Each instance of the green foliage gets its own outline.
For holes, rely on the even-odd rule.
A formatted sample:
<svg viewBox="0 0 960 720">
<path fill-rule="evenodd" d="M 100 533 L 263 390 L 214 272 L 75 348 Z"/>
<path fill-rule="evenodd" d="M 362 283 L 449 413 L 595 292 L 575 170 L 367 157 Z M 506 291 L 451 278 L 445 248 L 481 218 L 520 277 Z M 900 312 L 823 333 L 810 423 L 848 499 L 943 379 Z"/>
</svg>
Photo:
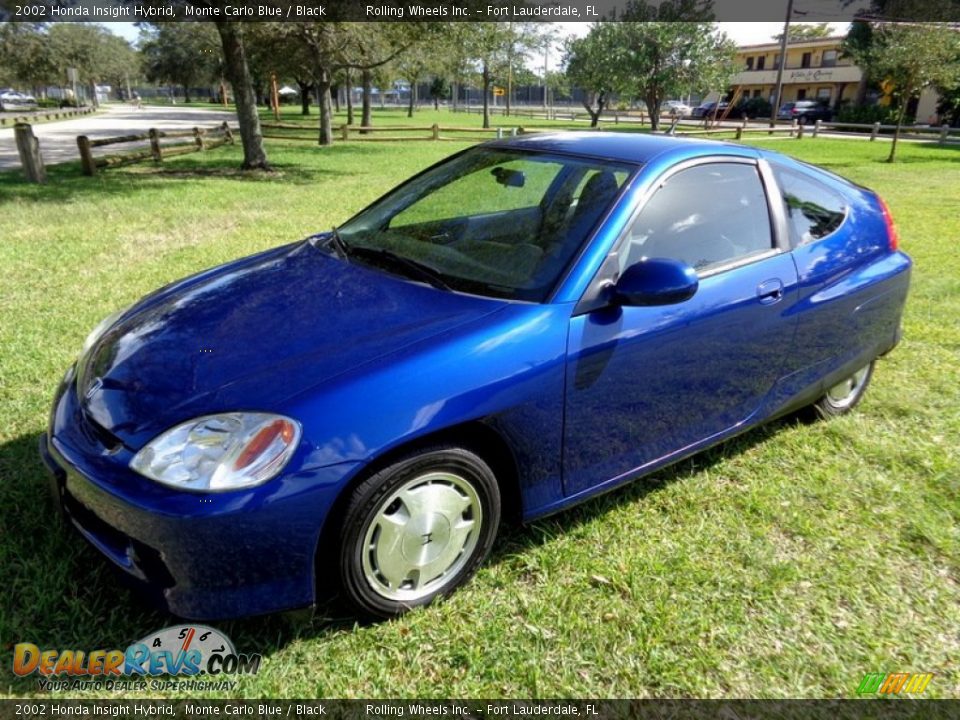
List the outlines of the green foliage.
<svg viewBox="0 0 960 720">
<path fill-rule="evenodd" d="M 693 0 L 673 0 L 654 6 L 640 0 L 630 0 L 616 16 L 617 22 L 595 23 L 586 37 L 567 40 L 565 60 L 567 74 L 572 84 L 585 91 L 584 105 L 596 120 L 614 93 L 625 99 L 641 99 L 647 104 L 655 130 L 659 123 L 659 107 L 664 100 L 690 93 L 703 93 L 726 86 L 737 69 L 734 62 L 735 46 L 710 20 L 712 16 L 712 3 Z"/>
<path fill-rule="evenodd" d="M 163 84 L 183 86 L 188 103 L 190 88 L 210 81 L 219 76 L 220 60 L 222 52 L 220 39 L 215 29 L 209 23 L 186 22 L 182 23 L 162 23 L 141 26 L 141 39 L 140 44 L 147 80 Z"/>
<path fill-rule="evenodd" d="M 117 85 L 128 76 L 137 74 L 137 55 L 125 40 L 113 34 L 99 24 L 64 22 L 51 25 L 11 23 L 0 25 L 0 75 L 12 84 L 30 87 L 67 84 L 67 68 L 77 68 L 81 83 L 88 84 L 93 82 Z"/>
<path fill-rule="evenodd" d="M 867 123 L 896 124 L 898 112 L 896 107 L 891 106 L 869 105 L 863 106 L 843 105 L 837 113 L 836 122 Z"/>
<path fill-rule="evenodd" d="M 848 52 L 868 73 L 870 77 L 887 85 L 898 105 L 897 131 L 888 161 L 894 161 L 900 128 L 903 123 L 907 101 L 925 88 L 934 85 L 948 86 L 960 80 L 960 34 L 949 26 L 909 24 L 885 24 L 873 28 L 867 39 L 861 28 L 856 42 L 848 43 Z"/>
<path fill-rule="evenodd" d="M 740 102 L 737 107 L 739 112 L 740 117 L 747 117 L 752 119 L 770 117 L 772 110 L 772 105 L 766 98 L 760 97 L 746 99 Z"/>
<path fill-rule="evenodd" d="M 788 42 L 795 42 L 829 37 L 832 33 L 827 22 L 816 24 L 791 24 L 789 29 Z M 773 36 L 773 39 L 779 42 L 784 37 L 782 32 Z"/>
</svg>

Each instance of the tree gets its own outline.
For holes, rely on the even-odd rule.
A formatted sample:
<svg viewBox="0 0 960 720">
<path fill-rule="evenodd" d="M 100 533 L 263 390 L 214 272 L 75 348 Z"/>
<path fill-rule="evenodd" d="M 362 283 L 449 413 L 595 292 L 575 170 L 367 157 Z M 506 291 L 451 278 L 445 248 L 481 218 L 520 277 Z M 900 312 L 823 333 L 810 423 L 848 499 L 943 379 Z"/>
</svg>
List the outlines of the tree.
<svg viewBox="0 0 960 720">
<path fill-rule="evenodd" d="M 931 85 L 949 86 L 960 79 L 960 34 L 948 26 L 931 24 L 898 24 L 886 23 L 872 28 L 869 42 L 847 46 L 849 54 L 873 77 L 885 81 L 898 107 L 896 129 L 887 162 L 894 162 L 904 116 L 909 100 Z"/>
<path fill-rule="evenodd" d="M 827 22 L 816 24 L 792 24 L 789 29 L 788 42 L 798 42 L 806 40 L 811 40 L 829 37 L 832 33 Z M 773 39 L 780 42 L 784 36 L 782 32 L 773 36 Z"/>
<path fill-rule="evenodd" d="M 50 27 L 46 38 L 51 61 L 58 78 L 66 79 L 67 68 L 76 68 L 80 77 L 90 88 L 93 105 L 97 105 L 95 86 L 102 81 L 119 82 L 130 69 L 136 67 L 134 51 L 125 40 L 114 35 L 100 25 L 89 23 L 56 23 Z"/>
<path fill-rule="evenodd" d="M 458 23 L 458 40 L 462 45 L 465 57 L 478 65 L 483 94 L 483 128 L 490 128 L 489 111 L 489 99 L 494 80 L 499 77 L 508 80 L 513 63 L 520 62 L 528 50 L 538 44 L 538 37 L 535 23 L 480 22 L 471 24 Z"/>
<path fill-rule="evenodd" d="M 591 127 L 597 127 L 600 116 L 608 104 L 610 95 L 614 92 L 620 79 L 620 73 L 610 49 L 615 39 L 615 27 L 609 23 L 595 23 L 588 34 L 581 38 L 571 38 L 566 41 L 564 61 L 569 82 L 583 91 L 582 104 L 591 117 Z"/>
<path fill-rule="evenodd" d="M 736 70 L 734 59 L 736 49 L 734 44 L 710 22 L 667 21 L 663 22 L 621 22 L 612 26 L 614 38 L 611 55 L 617 69 L 617 88 L 621 94 L 642 98 L 646 104 L 653 129 L 658 129 L 661 103 L 666 99 L 692 92 L 706 92 L 714 88 L 726 86 Z"/>
<path fill-rule="evenodd" d="M 142 25 L 140 47 L 143 57 L 145 71 L 148 79 L 155 82 L 182 86 L 186 102 L 191 102 L 190 89 L 200 84 L 205 84 L 216 76 L 220 52 L 212 52 L 220 44 L 216 31 L 207 23 L 191 22 L 187 23 L 159 23 Z"/>
<path fill-rule="evenodd" d="M 30 87 L 35 91 L 49 84 L 58 84 L 57 69 L 49 47 L 45 25 L 38 23 L 3 23 L 0 27 L 0 84 Z"/>
<path fill-rule="evenodd" d="M 264 147 L 257 105 L 243 41 L 243 28 L 241 23 L 229 21 L 216 21 L 216 27 L 221 40 L 226 73 L 233 87 L 237 111 L 238 121 L 244 154 L 242 169 L 254 169 L 271 170 Z"/>
<path fill-rule="evenodd" d="M 414 34 L 425 30 L 426 23 L 377 23 L 383 26 L 390 26 L 390 31 L 380 33 L 377 41 L 373 40 L 366 23 L 330 22 L 315 22 L 296 23 L 293 31 L 298 41 L 302 43 L 313 63 L 320 117 L 318 141 L 320 145 L 333 145 L 331 89 L 336 74 L 344 70 L 371 70 L 390 62 L 412 44 Z"/>
</svg>

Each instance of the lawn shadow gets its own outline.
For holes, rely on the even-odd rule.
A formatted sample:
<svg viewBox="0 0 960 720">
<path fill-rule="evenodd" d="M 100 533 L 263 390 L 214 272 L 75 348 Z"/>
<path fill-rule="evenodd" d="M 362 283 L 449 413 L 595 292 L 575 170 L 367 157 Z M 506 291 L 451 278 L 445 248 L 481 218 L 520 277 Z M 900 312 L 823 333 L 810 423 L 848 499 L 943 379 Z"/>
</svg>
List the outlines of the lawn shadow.
<svg viewBox="0 0 960 720">
<path fill-rule="evenodd" d="M 144 162 L 100 170 L 95 177 L 83 176 L 79 161 L 50 166 L 47 171 L 49 182 L 44 185 L 31 184 L 24 181 L 20 170 L 0 171 L 0 195 L 7 201 L 63 203 L 98 197 L 133 197 L 141 192 L 172 188 L 177 181 L 185 192 L 191 190 L 191 183 L 215 180 L 276 185 L 309 185 L 325 179 L 349 177 L 358 174 L 339 167 L 333 169 L 317 167 L 315 162 L 298 162 L 294 159 L 283 158 L 271 160 L 272 171 L 240 170 L 240 159 L 232 154 L 216 156 L 208 152 L 177 157 L 162 163 Z"/>
</svg>

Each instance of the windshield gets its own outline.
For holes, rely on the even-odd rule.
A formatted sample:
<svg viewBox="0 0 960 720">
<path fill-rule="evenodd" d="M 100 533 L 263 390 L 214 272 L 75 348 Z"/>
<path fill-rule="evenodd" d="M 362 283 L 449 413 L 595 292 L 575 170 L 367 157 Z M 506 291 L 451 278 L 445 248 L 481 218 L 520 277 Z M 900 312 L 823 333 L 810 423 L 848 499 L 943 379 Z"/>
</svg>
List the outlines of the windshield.
<svg viewBox="0 0 960 720">
<path fill-rule="evenodd" d="M 480 147 L 458 155 L 406 183 L 366 209 L 338 229 L 339 245 L 350 259 L 402 272 L 417 279 L 416 274 L 404 271 L 419 265 L 420 275 L 432 273 L 435 285 L 463 292 L 539 302 L 544 300 L 617 196 L 634 168 L 630 165 L 556 155 Z"/>
</svg>

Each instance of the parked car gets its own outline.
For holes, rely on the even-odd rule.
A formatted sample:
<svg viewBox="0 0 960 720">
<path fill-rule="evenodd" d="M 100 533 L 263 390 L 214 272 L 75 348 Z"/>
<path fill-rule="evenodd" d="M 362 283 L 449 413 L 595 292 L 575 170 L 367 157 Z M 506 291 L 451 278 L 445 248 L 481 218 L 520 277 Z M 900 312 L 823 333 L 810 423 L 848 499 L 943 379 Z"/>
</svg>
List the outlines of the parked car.
<svg viewBox="0 0 960 720">
<path fill-rule="evenodd" d="M 528 521 L 555 513 L 794 410 L 811 409 L 826 417 L 847 413 L 863 398 L 878 359 L 897 345 L 911 268 L 884 202 L 872 191 L 774 152 L 733 144 L 654 135 L 585 132 L 504 139 L 473 147 L 428 168 L 335 229 L 202 272 L 156 291 L 97 325 L 55 393 L 49 428 L 39 444 L 58 504 L 85 539 L 173 613 L 191 618 L 227 618 L 306 606 L 335 587 L 361 614 L 390 617 L 452 591 L 470 578 L 491 549 L 501 518 Z"/>
<path fill-rule="evenodd" d="M 696 118 L 710 118 L 722 116 L 729 106 L 729 103 L 720 101 L 722 102 L 712 102 L 704 103 L 693 109 L 691 115 Z"/>
<path fill-rule="evenodd" d="M 37 108 L 37 103 L 35 99 L 32 95 L 20 93 L 11 88 L 0 89 L 0 111 L 14 111 Z"/>
<path fill-rule="evenodd" d="M 667 100 L 662 103 L 660 108 L 661 114 L 676 117 L 688 117 L 692 112 L 691 107 L 681 101 L 675 100 Z"/>
<path fill-rule="evenodd" d="M 805 100 L 801 101 L 782 103 L 777 116 L 779 120 L 796 120 L 801 125 L 813 122 L 817 120 L 828 121 L 832 118 L 832 112 L 827 104 L 817 101 L 812 101 Z"/>
</svg>

